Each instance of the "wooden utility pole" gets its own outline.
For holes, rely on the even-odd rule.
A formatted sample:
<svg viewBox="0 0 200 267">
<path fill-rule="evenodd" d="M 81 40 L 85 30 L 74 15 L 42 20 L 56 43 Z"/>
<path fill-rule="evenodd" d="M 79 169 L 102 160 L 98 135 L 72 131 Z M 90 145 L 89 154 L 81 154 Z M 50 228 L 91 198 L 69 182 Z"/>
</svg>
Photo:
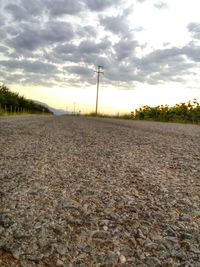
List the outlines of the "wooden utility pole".
<svg viewBox="0 0 200 267">
<path fill-rule="evenodd" d="M 105 73 L 101 70 L 103 70 L 103 66 L 98 66 L 97 71 L 95 71 L 97 74 L 97 87 L 96 102 L 96 117 L 98 113 L 98 98 L 99 88 L 100 74 L 104 74 Z"/>
<path fill-rule="evenodd" d="M 76 102 L 72 103 L 74 104 L 74 111 L 73 112 L 75 116 L 76 106 Z"/>
</svg>

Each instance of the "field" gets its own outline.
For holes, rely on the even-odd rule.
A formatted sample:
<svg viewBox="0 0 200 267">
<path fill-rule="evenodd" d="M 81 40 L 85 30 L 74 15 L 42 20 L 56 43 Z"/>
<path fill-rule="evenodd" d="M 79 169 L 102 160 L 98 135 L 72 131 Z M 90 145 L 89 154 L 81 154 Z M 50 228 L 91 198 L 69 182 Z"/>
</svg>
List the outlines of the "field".
<svg viewBox="0 0 200 267">
<path fill-rule="evenodd" d="M 6 267 L 18 266 L 22 267 L 65 266 L 172 266 L 200 266 L 200 125 L 118 120 L 114 119 L 61 116 L 22 115 L 16 116 L 0 117 L 0 251 L 0 266 Z"/>
</svg>

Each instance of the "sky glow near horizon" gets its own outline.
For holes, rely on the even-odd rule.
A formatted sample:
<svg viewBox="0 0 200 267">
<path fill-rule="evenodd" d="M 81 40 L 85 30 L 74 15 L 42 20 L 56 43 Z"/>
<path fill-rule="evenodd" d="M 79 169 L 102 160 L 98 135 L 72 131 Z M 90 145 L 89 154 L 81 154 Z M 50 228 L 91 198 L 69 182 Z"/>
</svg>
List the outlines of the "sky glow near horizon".
<svg viewBox="0 0 200 267">
<path fill-rule="evenodd" d="M 103 65 L 105 74 L 100 77 L 99 106 L 99 112 L 112 113 L 121 113 L 128 112 L 143 105 L 152 105 L 167 104 L 171 105 L 196 98 L 200 101 L 200 20 L 199 16 L 200 2 L 195 0 L 134 0 L 104 0 L 36 0 L 31 2 L 27 0 L 1 0 L 0 5 L 0 82 L 9 86 L 13 91 L 17 91 L 27 97 L 41 101 L 55 107 L 70 110 L 74 110 L 74 102 L 77 111 L 87 112 L 94 111 L 96 95 L 96 77 L 94 70 L 99 65 Z"/>
</svg>

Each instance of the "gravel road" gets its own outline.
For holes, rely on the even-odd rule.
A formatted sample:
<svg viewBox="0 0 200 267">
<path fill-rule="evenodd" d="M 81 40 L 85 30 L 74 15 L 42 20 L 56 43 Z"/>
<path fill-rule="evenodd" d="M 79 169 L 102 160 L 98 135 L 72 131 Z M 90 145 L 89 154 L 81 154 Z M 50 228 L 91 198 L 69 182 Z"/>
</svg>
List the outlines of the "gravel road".
<svg viewBox="0 0 200 267">
<path fill-rule="evenodd" d="M 176 124 L 77 117 L 35 116 L 20 116 L 16 117 L 0 117 L 0 257 L 0 267 L 6 267 L 18 266 L 22 267 L 87 266 L 156 266 L 171 266 L 196 267 L 200 266 L 200 126 Z"/>
</svg>

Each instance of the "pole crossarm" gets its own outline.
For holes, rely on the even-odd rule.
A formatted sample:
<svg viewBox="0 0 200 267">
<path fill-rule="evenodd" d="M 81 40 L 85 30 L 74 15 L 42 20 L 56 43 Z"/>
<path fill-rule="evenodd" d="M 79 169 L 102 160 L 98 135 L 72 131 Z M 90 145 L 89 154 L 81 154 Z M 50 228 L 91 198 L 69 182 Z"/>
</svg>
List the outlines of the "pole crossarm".
<svg viewBox="0 0 200 267">
<path fill-rule="evenodd" d="M 96 72 L 98 74 L 99 73 L 100 74 L 104 74 L 103 70 L 102 72 L 103 66 L 101 66 L 99 65 L 97 70 L 93 71 Z"/>
</svg>

